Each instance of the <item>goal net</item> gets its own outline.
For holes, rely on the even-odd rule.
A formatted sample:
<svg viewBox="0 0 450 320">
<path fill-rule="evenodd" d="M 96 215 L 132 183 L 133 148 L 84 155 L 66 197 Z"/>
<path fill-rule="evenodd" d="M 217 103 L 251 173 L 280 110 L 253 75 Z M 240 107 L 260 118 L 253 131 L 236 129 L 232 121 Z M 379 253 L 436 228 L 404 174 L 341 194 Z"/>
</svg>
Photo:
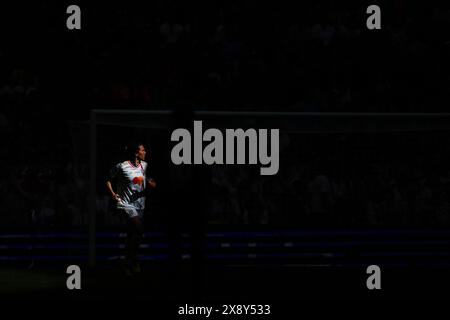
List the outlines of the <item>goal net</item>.
<svg viewBox="0 0 450 320">
<path fill-rule="evenodd" d="M 95 242 L 95 231 L 121 223 L 111 212 L 111 202 L 105 188 L 106 174 L 114 164 L 124 160 L 120 150 L 128 141 L 137 139 L 144 142 L 148 151 L 149 173 L 157 181 L 158 187 L 148 195 L 146 214 L 154 226 L 163 225 L 174 218 L 182 223 L 203 223 L 207 226 L 224 226 L 238 228 L 246 225 L 268 227 L 317 227 L 400 226 L 449 225 L 448 213 L 450 172 L 447 168 L 449 153 L 450 114 L 378 114 L 356 113 L 220 112 L 197 111 L 179 114 L 170 111 L 114 110 L 92 110 L 89 134 L 89 156 L 90 180 L 89 213 L 85 222 L 89 225 L 91 244 Z M 279 129 L 279 172 L 275 175 L 262 177 L 259 173 L 259 165 L 173 165 L 170 152 L 176 143 L 171 141 L 171 133 L 178 128 L 185 128 L 193 133 L 193 120 L 202 121 L 203 129 L 214 128 L 224 131 L 228 129 Z M 91 259 L 95 258 L 95 246 L 91 245 Z M 190 217 L 190 210 L 203 213 Z"/>
</svg>

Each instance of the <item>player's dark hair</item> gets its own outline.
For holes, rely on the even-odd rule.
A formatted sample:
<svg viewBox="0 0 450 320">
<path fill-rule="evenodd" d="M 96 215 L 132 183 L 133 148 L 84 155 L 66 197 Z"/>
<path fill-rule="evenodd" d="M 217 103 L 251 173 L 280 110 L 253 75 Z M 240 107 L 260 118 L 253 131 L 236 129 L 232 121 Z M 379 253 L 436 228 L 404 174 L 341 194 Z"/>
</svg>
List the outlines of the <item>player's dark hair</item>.
<svg viewBox="0 0 450 320">
<path fill-rule="evenodd" d="M 126 145 L 124 149 L 125 155 L 129 160 L 134 160 L 135 156 L 139 149 L 139 147 L 144 145 L 145 144 L 140 141 L 135 141 Z"/>
</svg>

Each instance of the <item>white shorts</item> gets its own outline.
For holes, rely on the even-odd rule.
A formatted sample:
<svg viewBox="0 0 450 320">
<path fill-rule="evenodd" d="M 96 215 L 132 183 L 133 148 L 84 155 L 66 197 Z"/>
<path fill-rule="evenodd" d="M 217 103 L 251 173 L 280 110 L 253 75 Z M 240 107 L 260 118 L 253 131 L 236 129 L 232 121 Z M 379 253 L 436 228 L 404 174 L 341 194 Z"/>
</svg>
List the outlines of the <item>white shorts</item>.
<svg viewBox="0 0 450 320">
<path fill-rule="evenodd" d="M 118 209 L 118 211 L 123 212 L 128 219 L 136 217 L 143 218 L 144 210 L 142 209 L 138 209 L 131 207 L 121 207 L 116 209 Z"/>
</svg>

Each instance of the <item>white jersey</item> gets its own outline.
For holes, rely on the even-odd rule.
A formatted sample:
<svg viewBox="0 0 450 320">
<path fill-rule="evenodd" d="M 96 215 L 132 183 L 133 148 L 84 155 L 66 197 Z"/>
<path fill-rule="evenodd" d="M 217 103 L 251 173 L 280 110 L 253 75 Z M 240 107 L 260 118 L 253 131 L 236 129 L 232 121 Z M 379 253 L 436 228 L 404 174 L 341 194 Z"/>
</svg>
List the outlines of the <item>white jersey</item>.
<svg viewBox="0 0 450 320">
<path fill-rule="evenodd" d="M 141 215 L 145 207 L 145 196 L 144 192 L 147 182 L 146 176 L 147 162 L 143 161 L 137 166 L 133 163 L 129 161 L 125 161 L 118 164 L 111 169 L 109 176 L 117 179 L 117 192 L 121 200 L 117 204 L 117 209 L 123 209 L 127 212 L 133 212 L 130 216 Z"/>
</svg>

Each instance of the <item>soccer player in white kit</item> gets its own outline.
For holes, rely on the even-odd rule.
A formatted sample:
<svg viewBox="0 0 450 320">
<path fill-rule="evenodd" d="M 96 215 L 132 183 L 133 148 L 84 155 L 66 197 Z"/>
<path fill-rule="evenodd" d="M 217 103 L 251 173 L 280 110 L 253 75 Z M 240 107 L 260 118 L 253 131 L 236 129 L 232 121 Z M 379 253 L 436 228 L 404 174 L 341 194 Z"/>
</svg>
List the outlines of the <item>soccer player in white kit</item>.
<svg viewBox="0 0 450 320">
<path fill-rule="evenodd" d="M 145 160 L 146 152 L 144 145 L 141 142 L 127 146 L 128 160 L 119 163 L 110 170 L 109 178 L 106 183 L 107 188 L 115 202 L 118 210 L 127 220 L 127 238 L 125 248 L 125 259 L 124 268 L 127 276 L 140 272 L 140 266 L 137 260 L 138 249 L 142 239 L 143 231 L 143 224 L 142 220 L 145 207 L 145 190 L 147 186 L 154 188 L 156 185 L 155 181 L 147 176 L 146 172 L 148 164 Z M 116 182 L 117 192 L 114 191 L 112 183 L 113 179 Z"/>
</svg>

